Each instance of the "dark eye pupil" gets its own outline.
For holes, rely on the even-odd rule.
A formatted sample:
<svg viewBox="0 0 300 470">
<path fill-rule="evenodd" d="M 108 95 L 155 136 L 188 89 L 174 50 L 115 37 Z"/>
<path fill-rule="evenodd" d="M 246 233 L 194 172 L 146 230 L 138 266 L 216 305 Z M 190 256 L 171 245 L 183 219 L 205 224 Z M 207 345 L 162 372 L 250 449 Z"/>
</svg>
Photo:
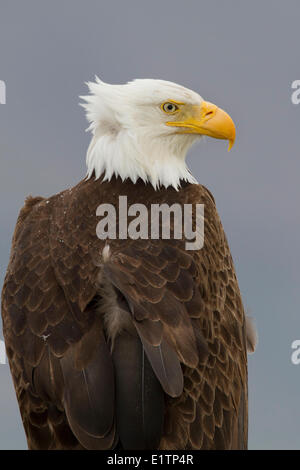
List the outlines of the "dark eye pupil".
<svg viewBox="0 0 300 470">
<path fill-rule="evenodd" d="M 169 104 L 167 107 L 170 112 L 173 108 L 173 105 Z"/>
</svg>

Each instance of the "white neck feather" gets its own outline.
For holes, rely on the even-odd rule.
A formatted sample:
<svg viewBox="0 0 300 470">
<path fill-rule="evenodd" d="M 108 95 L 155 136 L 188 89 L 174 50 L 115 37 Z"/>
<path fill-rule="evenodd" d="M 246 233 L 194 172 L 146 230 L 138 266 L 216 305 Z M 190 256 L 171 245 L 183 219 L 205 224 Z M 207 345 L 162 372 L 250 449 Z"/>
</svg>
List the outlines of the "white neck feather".
<svg viewBox="0 0 300 470">
<path fill-rule="evenodd" d="M 195 184 L 197 181 L 190 172 L 185 162 L 186 152 L 193 142 L 190 136 L 186 137 L 174 135 L 148 138 L 144 135 L 143 136 L 133 135 L 127 130 L 121 130 L 117 133 L 115 129 L 110 129 L 110 132 L 102 132 L 98 131 L 94 136 L 88 149 L 86 161 L 87 165 L 87 176 L 91 177 L 94 171 L 97 180 L 102 175 L 104 175 L 104 180 L 110 180 L 113 176 L 120 177 L 122 180 L 129 179 L 134 183 L 140 178 L 145 182 L 150 182 L 156 190 L 161 186 L 166 188 L 170 186 L 178 190 L 182 181 L 186 181 Z"/>
</svg>

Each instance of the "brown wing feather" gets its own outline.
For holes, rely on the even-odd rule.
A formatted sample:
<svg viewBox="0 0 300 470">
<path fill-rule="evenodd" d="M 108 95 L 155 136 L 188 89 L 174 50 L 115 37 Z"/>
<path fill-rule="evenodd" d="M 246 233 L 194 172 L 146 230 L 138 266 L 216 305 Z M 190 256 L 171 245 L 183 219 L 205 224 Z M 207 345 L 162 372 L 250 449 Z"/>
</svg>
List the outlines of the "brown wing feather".
<svg viewBox="0 0 300 470">
<path fill-rule="evenodd" d="M 82 367 L 93 368 L 91 350 L 98 345 L 99 341 L 83 348 L 79 346 L 96 324 L 98 312 L 95 299 L 99 300 L 99 281 L 101 274 L 126 296 L 132 319 L 144 344 L 154 351 L 158 345 L 166 344 L 177 358 L 167 361 L 166 377 L 179 360 L 183 379 L 183 392 L 178 397 L 165 396 L 164 426 L 159 447 L 165 449 L 216 449 L 245 448 L 247 444 L 247 370 L 245 316 L 232 260 L 224 232 L 211 195 L 205 188 L 199 185 L 184 185 L 179 193 L 171 189 L 155 191 L 148 185 L 115 179 L 108 183 L 91 179 L 46 201 L 41 198 L 29 200 L 20 215 L 13 242 L 12 253 L 3 291 L 3 309 L 4 331 L 10 364 L 30 448 L 81 448 L 80 439 L 85 447 L 95 448 L 95 442 L 88 442 L 89 422 L 72 432 L 65 411 L 65 377 L 61 369 L 62 357 L 84 357 Z M 103 272 L 101 254 L 105 243 L 96 237 L 96 207 L 104 201 L 118 206 L 118 194 L 128 194 L 128 203 L 201 203 L 205 205 L 205 238 L 203 250 L 186 252 L 182 241 L 156 240 L 111 240 L 110 245 L 112 255 Z M 108 439 L 101 444 L 108 447 L 114 446 L 117 438 L 109 430 L 111 419 L 107 419 L 107 424 L 98 434 Z M 162 366 L 152 353 L 152 367 L 162 384 L 172 383 L 160 373 Z M 73 366 L 66 358 L 67 375 Z M 81 411 L 79 402 L 75 407 L 74 416 Z M 85 442 L 79 434 L 87 431 Z"/>
<path fill-rule="evenodd" d="M 114 382 L 112 360 L 103 336 L 103 329 L 93 310 L 87 307 L 78 322 L 74 312 L 55 276 L 50 255 L 49 239 L 45 236 L 49 229 L 45 221 L 50 221 L 48 203 L 38 198 L 36 207 L 31 203 L 32 212 L 27 214 L 26 221 L 23 215 L 27 210 L 27 206 L 21 213 L 15 233 L 12 254 L 3 290 L 2 301 L 2 310 L 5 336 L 11 368 L 28 442 L 29 448 L 78 448 L 83 447 L 93 449 L 109 448 L 114 445 L 115 436 L 114 421 Z M 53 424 L 53 409 L 56 420 Z"/>
</svg>

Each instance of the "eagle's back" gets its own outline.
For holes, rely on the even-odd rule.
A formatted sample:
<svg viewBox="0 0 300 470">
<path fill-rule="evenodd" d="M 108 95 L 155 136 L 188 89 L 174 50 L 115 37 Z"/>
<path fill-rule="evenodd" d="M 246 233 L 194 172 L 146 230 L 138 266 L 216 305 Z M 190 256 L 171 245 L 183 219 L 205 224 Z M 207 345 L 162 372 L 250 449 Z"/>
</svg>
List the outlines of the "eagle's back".
<svg viewBox="0 0 300 470">
<path fill-rule="evenodd" d="M 211 195 L 202 185 L 184 184 L 181 190 L 163 189 L 157 191 L 141 182 L 135 184 L 113 178 L 110 183 L 86 179 L 73 188 L 47 199 L 29 199 L 20 213 L 13 239 L 11 255 L 2 294 L 2 314 L 7 351 L 29 448 L 71 448 L 106 449 L 113 448 L 212 449 L 245 448 L 247 444 L 247 370 L 245 316 L 232 260 L 224 232 Z M 126 195 L 128 206 L 132 204 L 204 204 L 205 216 L 203 249 L 186 252 L 183 240 L 134 240 L 130 239 L 100 240 L 96 235 L 97 224 L 96 209 L 101 204 L 108 203 L 118 208 L 119 195 Z M 120 221 L 116 212 L 117 229 Z"/>
</svg>

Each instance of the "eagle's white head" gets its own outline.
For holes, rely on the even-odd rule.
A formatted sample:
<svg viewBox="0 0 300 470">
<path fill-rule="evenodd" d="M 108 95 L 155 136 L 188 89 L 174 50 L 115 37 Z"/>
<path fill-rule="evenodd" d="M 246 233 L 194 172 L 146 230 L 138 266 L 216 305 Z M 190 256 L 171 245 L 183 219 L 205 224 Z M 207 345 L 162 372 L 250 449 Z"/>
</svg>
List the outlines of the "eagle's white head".
<svg viewBox="0 0 300 470">
<path fill-rule="evenodd" d="M 227 113 L 211 103 L 204 101 L 200 95 L 188 89 L 174 83 L 160 80 L 146 79 L 135 80 L 123 85 L 106 84 L 96 77 L 96 82 L 88 82 L 90 95 L 82 97 L 86 103 L 82 104 L 86 111 L 93 137 L 87 152 L 87 160 L 88 178 L 95 172 L 96 179 L 103 175 L 105 180 L 110 180 L 113 175 L 119 176 L 124 180 L 128 178 L 135 183 L 139 177 L 145 182 L 150 182 L 156 190 L 159 186 L 179 188 L 181 179 L 195 184 L 195 179 L 187 168 L 185 160 L 187 152 L 191 145 L 203 135 L 229 140 L 229 150 L 232 146 L 235 138 L 235 125 Z"/>
</svg>

